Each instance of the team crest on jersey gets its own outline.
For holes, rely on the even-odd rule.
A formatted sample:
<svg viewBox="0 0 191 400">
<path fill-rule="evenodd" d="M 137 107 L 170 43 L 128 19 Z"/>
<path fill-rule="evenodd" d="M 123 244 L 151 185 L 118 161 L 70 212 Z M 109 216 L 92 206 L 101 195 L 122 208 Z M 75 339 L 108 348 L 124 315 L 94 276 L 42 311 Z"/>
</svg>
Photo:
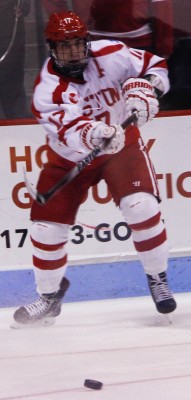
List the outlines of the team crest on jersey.
<svg viewBox="0 0 191 400">
<path fill-rule="evenodd" d="M 69 99 L 71 103 L 76 104 L 78 103 L 79 96 L 75 93 L 70 93 L 69 95 Z"/>
</svg>

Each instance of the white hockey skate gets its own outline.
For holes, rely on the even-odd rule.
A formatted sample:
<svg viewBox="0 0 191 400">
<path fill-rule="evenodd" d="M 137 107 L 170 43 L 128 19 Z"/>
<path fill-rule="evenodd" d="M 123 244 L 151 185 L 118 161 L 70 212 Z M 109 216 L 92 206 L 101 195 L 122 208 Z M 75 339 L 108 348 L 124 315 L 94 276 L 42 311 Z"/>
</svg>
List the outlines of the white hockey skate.
<svg viewBox="0 0 191 400">
<path fill-rule="evenodd" d="M 49 294 L 45 294 L 41 295 L 39 299 L 25 306 L 23 306 L 16 310 L 14 314 L 14 322 L 10 327 L 17 329 L 25 327 L 31 327 L 48 326 L 54 324 L 55 318 L 61 313 L 62 300 L 64 296 L 70 285 L 69 281 L 64 277 L 61 282 L 60 288 L 57 292 Z"/>
</svg>

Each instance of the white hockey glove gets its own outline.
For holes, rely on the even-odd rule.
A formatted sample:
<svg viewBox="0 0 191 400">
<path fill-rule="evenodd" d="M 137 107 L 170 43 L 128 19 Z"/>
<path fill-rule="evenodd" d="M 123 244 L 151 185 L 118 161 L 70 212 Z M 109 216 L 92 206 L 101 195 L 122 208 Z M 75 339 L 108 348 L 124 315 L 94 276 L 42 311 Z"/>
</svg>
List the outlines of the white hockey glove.
<svg viewBox="0 0 191 400">
<path fill-rule="evenodd" d="M 123 83 L 122 88 L 122 92 L 125 102 L 126 109 L 129 116 L 133 111 L 133 110 L 137 110 L 138 114 L 138 117 L 136 125 L 140 127 L 145 124 L 148 120 L 153 119 L 159 110 L 159 103 L 154 94 L 153 87 L 150 82 L 144 79 L 134 78 L 130 78 Z"/>
<path fill-rule="evenodd" d="M 88 149 L 94 149 L 95 146 L 101 145 L 104 140 L 105 145 L 102 151 L 105 154 L 111 154 L 118 153 L 124 147 L 125 137 L 123 129 L 120 125 L 116 125 L 110 126 L 105 124 L 101 122 L 94 122 L 85 126 L 81 131 L 81 139 L 84 146 Z"/>
</svg>

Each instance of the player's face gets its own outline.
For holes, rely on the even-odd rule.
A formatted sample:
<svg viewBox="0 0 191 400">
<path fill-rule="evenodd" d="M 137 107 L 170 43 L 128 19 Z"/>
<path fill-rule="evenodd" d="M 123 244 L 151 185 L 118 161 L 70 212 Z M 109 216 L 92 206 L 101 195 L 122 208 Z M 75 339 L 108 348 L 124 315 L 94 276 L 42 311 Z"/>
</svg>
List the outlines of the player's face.
<svg viewBox="0 0 191 400">
<path fill-rule="evenodd" d="M 65 65 L 63 64 L 70 62 L 78 62 L 78 61 L 83 59 L 86 51 L 85 46 L 84 40 L 81 38 L 75 38 L 73 39 L 69 39 L 61 42 L 57 42 L 56 45 L 56 52 L 57 58 L 61 64 Z"/>
</svg>

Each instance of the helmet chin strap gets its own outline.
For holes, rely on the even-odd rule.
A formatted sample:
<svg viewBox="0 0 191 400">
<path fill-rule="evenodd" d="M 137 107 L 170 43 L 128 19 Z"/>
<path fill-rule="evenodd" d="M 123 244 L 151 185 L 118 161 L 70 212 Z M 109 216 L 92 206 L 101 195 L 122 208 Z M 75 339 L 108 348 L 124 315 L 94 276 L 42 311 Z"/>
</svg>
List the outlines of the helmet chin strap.
<svg viewBox="0 0 191 400">
<path fill-rule="evenodd" d="M 62 75 L 65 75 L 76 78 L 80 76 L 82 77 L 83 72 L 87 65 L 87 63 L 83 65 L 83 67 L 82 69 L 82 64 L 78 64 L 78 68 L 76 63 L 76 69 L 74 68 L 70 69 L 68 65 L 62 66 L 60 66 L 56 64 L 56 66 L 59 71 Z"/>
</svg>

